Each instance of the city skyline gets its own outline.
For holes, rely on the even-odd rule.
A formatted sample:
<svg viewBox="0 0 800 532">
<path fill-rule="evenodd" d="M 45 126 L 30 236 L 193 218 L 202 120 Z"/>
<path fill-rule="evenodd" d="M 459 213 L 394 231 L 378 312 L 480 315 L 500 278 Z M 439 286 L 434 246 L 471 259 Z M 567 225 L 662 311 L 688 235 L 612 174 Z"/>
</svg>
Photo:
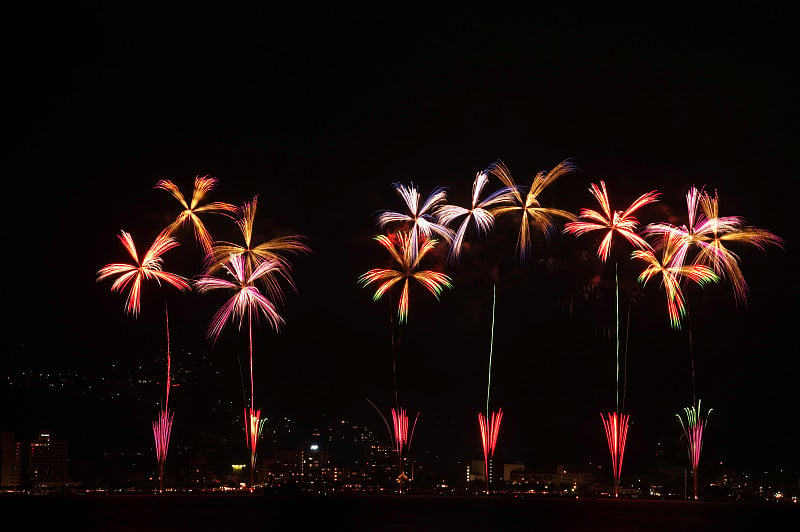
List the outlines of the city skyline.
<svg viewBox="0 0 800 532">
<path fill-rule="evenodd" d="M 632 422 L 623 477 L 660 442 L 678 446 L 682 432 L 675 415 L 692 402 L 688 332 L 692 333 L 697 394 L 712 409 L 704 454 L 751 467 L 800 467 L 796 450 L 783 428 L 795 422 L 798 363 L 791 349 L 797 291 L 792 224 L 797 110 L 786 67 L 796 37 L 780 24 L 654 22 L 640 26 L 619 21 L 595 27 L 587 14 L 557 28 L 512 24 L 507 16 L 462 14 L 418 21 L 416 14 L 322 12 L 285 7 L 278 12 L 225 13 L 217 20 L 202 8 L 187 15 L 81 10 L 70 15 L 71 31 L 47 19 L 38 40 L 13 62 L 19 106 L 12 113 L 12 202 L 5 233 L 16 252 L 5 263 L 3 372 L 25 369 L 98 371 L 114 359 L 127 370 L 141 362 L 156 370 L 135 411 L 65 410 L 54 394 L 4 404 L 0 420 L 35 418 L 42 426 L 0 426 L 0 431 L 40 430 L 72 418 L 76 427 L 106 424 L 111 447 L 149 438 L 149 425 L 129 426 L 127 418 L 155 416 L 163 370 L 154 366 L 165 346 L 163 315 L 165 296 L 169 304 L 173 365 L 186 365 L 180 353 L 201 353 L 215 371 L 214 394 L 241 409 L 242 387 L 238 358 L 247 348 L 231 327 L 213 347 L 204 337 L 218 300 L 207 296 L 145 287 L 139 319 L 123 314 L 124 298 L 94 280 L 100 267 L 125 258 L 116 236 L 124 229 L 144 248 L 177 215 L 177 203 L 155 184 L 169 178 L 186 192 L 199 174 L 220 180 L 209 199 L 240 205 L 258 196 L 257 238 L 297 234 L 307 237 L 313 254 L 292 258 L 297 295 L 288 290 L 282 311 L 286 323 L 278 335 L 263 326 L 255 336 L 257 393 L 269 418 L 356 415 L 380 434 L 384 424 L 367 399 L 387 413 L 394 404 L 389 299 L 371 302 L 372 293 L 358 286 L 358 276 L 389 258 L 375 241 L 377 212 L 402 208 L 391 183 L 417 184 L 423 195 L 444 186 L 451 202 L 466 205 L 475 174 L 501 159 L 521 185 L 569 157 L 581 171 L 561 177 L 542 197 L 548 204 L 574 213 L 593 204 L 589 184 L 606 181 L 615 206 L 627 204 L 648 191 L 659 190 L 659 202 L 636 213 L 641 223 L 685 223 L 685 194 L 692 185 L 719 192 L 722 215 L 735 215 L 786 240 L 785 248 L 736 249 L 751 293 L 747 305 L 736 304 L 729 283 L 686 291 L 692 324 L 679 331 L 670 329 L 659 284 L 636 285 L 637 264 L 620 265 L 621 278 L 638 299 L 630 318 L 625 403 Z M 594 240 L 560 233 L 535 241 L 529 262 L 520 265 L 516 253 L 517 227 L 499 216 L 494 231 L 483 239 L 470 234 L 460 263 L 448 267 L 440 257 L 432 263 L 454 279 L 438 301 L 423 291 L 415 292 L 399 351 L 398 388 L 405 406 L 420 414 L 417 450 L 481 450 L 476 414 L 484 409 L 493 281 L 498 290 L 492 400 L 505 414 L 496 449 L 506 457 L 560 463 L 609 461 L 598 413 L 614 407 L 614 359 L 611 269 L 576 260 L 594 253 Z M 164 258 L 167 269 L 191 278 L 200 274 L 200 253 L 190 232 Z M 177 386 L 173 392 L 176 432 L 191 433 L 193 414 Z M 213 237 L 235 242 L 238 229 L 230 219 L 207 217 Z M 600 299 L 584 299 L 586 281 L 597 275 L 602 283 Z M 15 250 L 30 241 L 37 249 L 31 260 Z M 210 29 L 215 38 L 195 39 L 194 27 Z M 236 440 L 242 427 L 231 423 L 230 437 Z"/>
</svg>

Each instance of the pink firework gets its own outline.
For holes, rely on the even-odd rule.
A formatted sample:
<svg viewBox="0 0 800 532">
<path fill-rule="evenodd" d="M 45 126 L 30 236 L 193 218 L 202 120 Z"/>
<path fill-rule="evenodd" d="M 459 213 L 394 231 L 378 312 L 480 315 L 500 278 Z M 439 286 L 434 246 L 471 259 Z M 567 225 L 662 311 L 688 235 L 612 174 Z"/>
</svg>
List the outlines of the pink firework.
<svg viewBox="0 0 800 532">
<path fill-rule="evenodd" d="M 409 419 L 406 409 L 397 407 L 391 409 L 392 418 L 393 436 L 395 448 L 397 454 L 399 471 L 398 481 L 405 476 L 404 469 L 403 451 L 409 449 L 413 438 L 413 433 L 419 414 L 418 413 L 409 433 Z"/>
<path fill-rule="evenodd" d="M 614 491 L 615 497 L 618 497 L 619 489 L 619 483 L 628 429 L 629 415 L 617 412 L 611 412 L 604 417 L 602 413 L 600 414 L 602 419 L 606 435 L 612 462 L 612 470 L 614 481 Z"/>
<path fill-rule="evenodd" d="M 125 308 L 126 312 L 137 318 L 140 308 L 141 286 L 142 280 L 155 280 L 159 285 L 162 280 L 182 291 L 190 288 L 188 282 L 181 276 L 163 271 L 162 266 L 162 254 L 180 244 L 165 233 L 159 235 L 140 261 L 133 239 L 129 233 L 122 231 L 119 239 L 132 258 L 135 264 L 116 263 L 107 265 L 98 272 L 98 281 L 113 276 L 118 276 L 112 285 L 112 291 L 122 291 L 129 287 L 129 292 Z M 157 420 L 153 424 L 153 430 L 157 459 L 159 467 L 159 491 L 163 491 L 165 463 L 168 449 L 173 416 L 168 408 L 169 394 L 171 385 L 170 366 L 169 325 L 168 312 L 165 305 L 167 341 L 167 377 L 165 402 Z"/>
<path fill-rule="evenodd" d="M 153 422 L 152 426 L 155 443 L 156 455 L 159 468 L 159 491 L 163 491 L 164 472 L 174 414 L 173 412 L 169 412 L 166 407 L 159 412 L 157 420 Z"/>
<path fill-rule="evenodd" d="M 106 265 L 98 271 L 97 282 L 109 277 L 118 276 L 111 286 L 112 292 L 120 292 L 129 289 L 125 307 L 126 313 L 138 316 L 140 309 L 141 285 L 143 280 L 147 281 L 154 280 L 159 284 L 164 281 L 181 290 L 188 290 L 190 287 L 187 281 L 181 276 L 163 271 L 162 266 L 163 260 L 161 256 L 172 248 L 179 246 L 178 242 L 164 234 L 159 235 L 140 261 L 133 239 L 129 233 L 122 231 L 118 237 L 135 264 L 115 263 Z"/>
<path fill-rule="evenodd" d="M 636 233 L 639 223 L 632 213 L 645 205 L 657 201 L 658 192 L 652 191 L 642 195 L 636 200 L 624 211 L 612 211 L 605 184 L 602 180 L 599 187 L 595 184 L 591 184 L 590 192 L 596 199 L 600 205 L 602 212 L 584 208 L 580 210 L 579 220 L 565 224 L 564 232 L 571 233 L 579 236 L 597 230 L 607 231 L 597 250 L 598 257 L 604 262 L 609 258 L 614 233 L 618 234 L 639 249 L 645 249 L 648 243 Z"/>
<path fill-rule="evenodd" d="M 704 419 L 701 413 L 701 401 L 698 400 L 697 407 L 693 406 L 684 408 L 685 420 L 678 414 L 676 414 L 687 440 L 688 452 L 693 472 L 694 499 L 698 500 L 698 474 L 700 455 L 702 448 L 704 430 L 707 424 L 708 417 L 713 409 L 708 409 Z"/>
<path fill-rule="evenodd" d="M 490 479 L 489 463 L 493 456 L 495 450 L 501 422 L 503 414 L 501 407 L 497 412 L 492 412 L 490 418 L 479 412 L 478 418 L 481 435 L 485 465 L 486 492 L 489 493 Z"/>
<path fill-rule="evenodd" d="M 209 327 L 208 336 L 212 341 L 216 341 L 225 325 L 231 321 L 238 321 L 240 330 L 246 318 L 249 338 L 250 386 L 250 402 L 245 408 L 245 429 L 246 441 L 250 452 L 251 472 L 251 490 L 255 476 L 254 470 L 258 440 L 264 423 L 260 410 L 255 409 L 253 358 L 253 320 L 263 316 L 276 332 L 283 321 L 274 304 L 260 292 L 256 282 L 267 276 L 278 274 L 285 265 L 277 261 L 264 260 L 250 273 L 245 254 L 233 254 L 223 266 L 233 280 L 224 279 L 210 276 L 203 276 L 194 283 L 200 293 L 218 289 L 232 291 L 233 295 L 215 314 Z"/>
<path fill-rule="evenodd" d="M 256 451 L 259 439 L 266 419 L 261 419 L 261 410 L 250 407 L 244 409 L 244 414 L 246 433 L 246 439 L 248 447 L 250 451 L 251 481 L 251 487 L 256 464 Z"/>
</svg>

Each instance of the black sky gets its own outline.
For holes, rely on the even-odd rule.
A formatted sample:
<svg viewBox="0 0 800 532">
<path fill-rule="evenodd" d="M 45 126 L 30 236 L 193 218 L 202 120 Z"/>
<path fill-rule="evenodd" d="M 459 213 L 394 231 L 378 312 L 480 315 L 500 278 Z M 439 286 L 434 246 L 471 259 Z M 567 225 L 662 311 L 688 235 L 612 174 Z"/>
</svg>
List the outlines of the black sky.
<svg viewBox="0 0 800 532">
<path fill-rule="evenodd" d="M 100 367 L 111 357 L 127 365 L 160 349 L 162 292 L 145 290 L 140 320 L 122 315 L 122 299 L 94 280 L 100 266 L 125 258 L 115 235 L 127 229 L 142 247 L 178 212 L 166 193 L 151 189 L 157 180 L 168 177 L 188 191 L 195 176 L 209 174 L 221 180 L 211 199 L 239 204 L 259 194 L 258 237 L 306 234 L 315 253 L 295 261 L 298 295 L 288 295 L 282 334 L 261 330 L 258 387 L 269 416 L 352 415 L 381 425 L 364 398 L 389 406 L 392 400 L 388 301 L 375 302 L 355 284 L 359 274 L 386 261 L 376 243 L 375 211 L 402 207 L 390 184 L 414 181 L 424 193 L 444 185 L 454 203 L 467 202 L 474 173 L 501 158 L 521 184 L 570 156 L 582 170 L 548 189 L 547 201 L 573 212 L 592 203 L 586 187 L 604 178 L 618 206 L 656 188 L 663 202 L 640 213 L 645 224 L 685 213 L 684 195 L 691 184 L 719 190 L 722 214 L 739 216 L 786 239 L 786 250 L 741 250 L 742 268 L 751 287 L 750 306 L 736 309 L 728 286 L 689 292 L 699 395 L 715 409 L 707 452 L 745 464 L 797 464 L 796 441 L 787 441 L 785 427 L 796 425 L 798 365 L 792 340 L 797 265 L 790 222 L 796 190 L 797 107 L 793 77 L 797 36 L 781 14 L 635 13 L 620 17 L 562 9 L 531 13 L 396 7 L 357 9 L 326 7 L 148 9 L 84 6 L 55 14 L 20 10 L 8 19 L 6 77 L 13 94 L 6 105 L 8 213 L 5 226 L 3 367 Z M 549 247 L 540 242 L 531 265 L 515 264 L 513 228 L 501 222 L 490 240 L 473 246 L 453 273 L 456 287 L 438 302 L 417 292 L 401 346 L 400 387 L 410 408 L 422 410 L 420 439 L 473 448 L 478 445 L 474 414 L 484 403 L 492 269 L 499 280 L 493 400 L 508 412 L 504 426 L 509 458 L 548 461 L 605 460 L 598 410 L 613 408 L 613 344 L 603 337 L 609 321 L 607 298 L 566 313 L 563 303 L 580 290 L 580 275 L 539 262 L 555 255 L 567 263 L 593 242 L 556 234 Z M 680 436 L 674 416 L 691 398 L 687 333 L 668 329 L 661 291 L 649 284 L 630 321 L 628 407 L 640 427 L 642 455 L 658 441 Z M 202 335 L 214 309 L 204 297 L 170 295 L 174 345 L 209 351 Z M 166 265 L 187 276 L 196 275 L 193 243 L 187 238 Z M 224 341 L 210 353 L 223 368 L 235 368 Z M 220 219 L 210 223 L 226 239 L 236 239 L 235 227 Z M 240 396 L 238 375 L 222 374 L 232 399 Z M 41 423 L 49 423 L 46 405 L 40 405 Z"/>
</svg>

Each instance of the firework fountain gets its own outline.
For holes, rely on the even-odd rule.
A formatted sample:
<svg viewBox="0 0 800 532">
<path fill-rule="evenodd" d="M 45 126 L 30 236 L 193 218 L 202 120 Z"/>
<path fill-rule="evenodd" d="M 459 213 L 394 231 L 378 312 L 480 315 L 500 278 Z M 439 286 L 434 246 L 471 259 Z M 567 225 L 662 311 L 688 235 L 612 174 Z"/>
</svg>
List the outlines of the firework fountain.
<svg viewBox="0 0 800 532">
<path fill-rule="evenodd" d="M 725 246 L 726 241 L 753 245 L 763 252 L 768 244 L 783 247 L 783 240 L 766 230 L 746 226 L 743 219 L 737 216 L 719 217 L 719 195 L 711 196 L 702 189 L 692 186 L 686 194 L 688 225 L 676 226 L 668 223 L 650 224 L 645 232 L 655 236 L 657 245 L 662 250 L 661 261 L 651 249 L 634 252 L 633 257 L 644 260 L 649 264 L 638 279 L 644 284 L 654 274 L 661 274 L 667 296 L 668 312 L 671 327 L 676 330 L 681 328 L 683 317 L 689 318 L 689 311 L 680 287 L 681 279 L 691 280 L 701 285 L 727 278 L 731 283 L 736 304 L 746 305 L 748 288 L 738 264 L 739 257 Z M 688 336 L 691 366 L 692 392 L 692 404 L 684 409 L 685 421 L 676 413 L 686 438 L 693 473 L 694 499 L 698 499 L 698 467 L 705 427 L 710 409 L 706 414 L 706 420 L 701 417 L 700 402 L 696 397 L 695 384 L 695 368 L 691 321 L 689 321 Z M 689 251 L 696 248 L 696 255 L 690 260 Z"/>
<path fill-rule="evenodd" d="M 479 236 L 485 236 L 494 226 L 494 217 L 493 210 L 501 208 L 510 202 L 516 189 L 512 186 L 502 188 L 481 199 L 481 195 L 489 180 L 490 173 L 486 170 L 477 173 L 472 186 L 471 204 L 469 208 L 449 204 L 441 206 L 437 211 L 438 218 L 445 226 L 460 220 L 447 258 L 451 264 L 459 260 L 467 229 L 473 224 Z M 491 460 L 495 451 L 502 415 L 502 409 L 490 414 L 489 407 L 494 329 L 496 289 L 493 284 L 492 318 L 489 357 L 489 374 L 487 387 L 486 414 L 478 412 L 478 420 L 484 457 L 484 470 L 487 495 L 490 491 Z"/>
<path fill-rule="evenodd" d="M 402 283 L 397 312 L 399 330 L 408 320 L 410 280 L 414 280 L 428 290 L 437 300 L 444 288 L 452 288 L 451 279 L 445 274 L 430 270 L 420 270 L 420 261 L 437 246 L 438 240 L 431 237 L 436 233 L 448 241 L 452 240 L 453 232 L 439 222 L 433 211 L 446 199 L 444 189 L 436 188 L 423 203 L 415 185 L 407 186 L 394 182 L 394 188 L 404 202 L 408 213 L 385 211 L 379 214 L 377 221 L 380 227 L 400 224 L 404 229 L 388 235 L 379 235 L 374 238 L 388 252 L 398 269 L 376 268 L 363 273 L 357 281 L 363 288 L 373 283 L 379 283 L 372 300 L 376 302 L 394 286 Z M 391 410 L 392 424 L 372 401 L 367 400 L 377 411 L 386 425 L 398 459 L 398 484 L 401 491 L 408 478 L 404 470 L 403 452 L 408 453 L 419 413 L 418 412 L 409 432 L 409 417 L 406 409 L 400 407 L 397 380 L 398 339 L 395 343 L 393 319 L 390 318 L 395 405 Z"/>
<path fill-rule="evenodd" d="M 255 283 L 263 277 L 276 274 L 282 267 L 277 261 L 263 261 L 251 272 L 247 271 L 245 255 L 239 254 L 230 256 L 229 262 L 222 266 L 234 280 L 224 279 L 207 275 L 199 278 L 194 285 L 200 293 L 218 289 L 232 291 L 233 295 L 217 312 L 212 319 L 207 335 L 213 342 L 217 340 L 224 326 L 230 321 L 238 321 L 240 331 L 246 320 L 248 336 L 250 389 L 249 399 L 244 410 L 244 418 L 246 442 L 250 453 L 250 488 L 253 489 L 258 441 L 265 420 L 261 418 L 261 411 L 255 407 L 253 351 L 253 321 L 261 315 L 276 332 L 284 322 L 273 302 L 261 293 Z"/>
<path fill-rule="evenodd" d="M 426 288 L 437 300 L 444 288 L 452 288 L 451 279 L 445 274 L 429 270 L 419 270 L 419 264 L 422 258 L 436 246 L 438 240 L 421 238 L 419 251 L 412 253 L 412 235 L 407 232 L 398 232 L 391 237 L 379 234 L 375 238 L 389 253 L 400 269 L 392 269 L 378 268 L 370 270 L 359 277 L 359 285 L 365 287 L 375 282 L 380 283 L 373 296 L 373 301 L 377 301 L 393 286 L 399 283 L 403 284 L 398 306 L 398 320 L 400 327 L 407 321 L 409 309 L 409 290 L 410 280 L 413 279 Z M 407 452 L 410 445 L 416 420 L 409 433 L 407 411 L 399 406 L 397 383 L 397 347 L 393 339 L 393 366 L 395 401 L 395 408 L 391 409 L 392 421 L 390 432 L 398 458 L 398 479 L 402 490 L 403 479 L 407 478 L 404 471 L 403 450 Z M 377 407 L 372 403 L 389 428 L 389 423 Z"/>
<path fill-rule="evenodd" d="M 499 408 L 497 412 L 492 411 L 490 415 L 489 406 L 493 349 L 495 316 L 496 291 L 496 287 L 493 285 L 492 320 L 489 355 L 488 375 L 486 405 L 486 414 L 478 412 L 478 420 L 484 457 L 486 489 L 486 494 L 490 493 L 491 462 L 496 446 L 501 422 L 503 415 L 502 408 Z"/>
<path fill-rule="evenodd" d="M 581 211 L 577 221 L 570 222 L 565 225 L 564 231 L 578 236 L 597 230 L 607 231 L 596 252 L 601 262 L 606 262 L 610 255 L 613 237 L 616 232 L 637 248 L 642 249 L 649 247 L 646 241 L 636 233 L 639 222 L 632 214 L 645 205 L 657 201 L 658 192 L 652 191 L 642 195 L 624 211 L 612 211 L 605 183 L 601 180 L 599 185 L 591 184 L 589 191 L 599 203 L 602 212 L 584 208 Z M 616 410 L 601 416 L 611 457 L 615 497 L 619 496 L 619 483 L 630 417 L 621 411 L 619 399 L 619 379 L 620 373 L 619 354 L 620 346 L 619 323 L 619 292 L 618 263 L 615 263 L 615 321 L 616 325 L 615 342 L 616 366 Z"/>
<path fill-rule="evenodd" d="M 692 465 L 693 477 L 693 487 L 694 499 L 698 500 L 698 476 L 699 463 L 704 431 L 708 421 L 708 417 L 713 409 L 709 409 L 706 413 L 704 419 L 701 413 L 701 401 L 698 400 L 697 406 L 685 407 L 684 409 L 685 421 L 678 413 L 676 416 L 681 425 L 685 437 L 687 442 L 689 458 Z"/>
<path fill-rule="evenodd" d="M 159 284 L 164 281 L 182 291 L 190 289 L 188 282 L 181 276 L 163 271 L 162 266 L 163 260 L 161 256 L 167 251 L 179 245 L 177 241 L 161 232 L 140 261 L 133 240 L 129 233 L 122 231 L 119 238 L 135 264 L 126 264 L 116 263 L 107 265 L 98 271 L 97 281 L 113 276 L 118 276 L 110 288 L 117 293 L 129 288 L 125 309 L 127 313 L 137 317 L 140 309 L 141 286 L 142 280 L 154 280 Z M 165 401 L 157 419 L 153 424 L 153 431 L 159 474 L 159 492 L 163 492 L 165 466 L 174 414 L 169 411 L 168 401 L 171 384 L 170 372 L 169 321 L 168 311 L 165 302 L 165 310 L 167 337 L 167 376 Z"/>
<path fill-rule="evenodd" d="M 312 252 L 304 237 L 295 235 L 278 237 L 259 244 L 253 244 L 252 239 L 258 196 L 236 211 L 241 215 L 236 221 L 244 241 L 244 245 L 224 241 L 212 242 L 206 257 L 207 274 L 199 278 L 194 284 L 200 292 L 222 289 L 233 291 L 234 295 L 221 307 L 212 320 L 208 333 L 209 338 L 215 343 L 227 321 L 238 321 L 240 331 L 247 316 L 250 390 L 245 400 L 244 413 L 245 440 L 250 454 L 250 490 L 254 488 L 255 472 L 258 442 L 266 419 L 262 417 L 261 410 L 255 407 L 254 387 L 253 321 L 263 316 L 276 333 L 283 322 L 275 303 L 281 303 L 284 298 L 281 281 L 285 282 L 296 291 L 291 274 L 291 263 L 281 254 L 286 253 L 304 254 Z M 233 281 L 210 275 L 222 269 Z M 265 293 L 261 292 L 257 284 L 261 284 Z"/>
</svg>

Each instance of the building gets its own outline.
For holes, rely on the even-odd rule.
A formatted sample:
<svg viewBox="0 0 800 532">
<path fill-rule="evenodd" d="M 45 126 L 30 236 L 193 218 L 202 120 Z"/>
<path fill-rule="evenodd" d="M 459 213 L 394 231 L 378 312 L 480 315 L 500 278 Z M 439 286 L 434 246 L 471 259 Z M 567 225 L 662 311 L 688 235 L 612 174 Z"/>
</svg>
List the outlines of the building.
<svg viewBox="0 0 800 532">
<path fill-rule="evenodd" d="M 49 432 L 41 432 L 36 440 L 29 443 L 28 465 L 29 479 L 34 490 L 51 490 L 65 488 L 68 482 L 67 469 L 68 457 L 67 453 L 68 449 L 67 442 L 53 440 Z"/>
<path fill-rule="evenodd" d="M 8 432 L 2 432 L 0 435 L 0 490 L 12 490 L 19 489 L 22 484 L 22 469 L 23 447 L 22 442 L 15 440 L 14 433 Z"/>
</svg>

